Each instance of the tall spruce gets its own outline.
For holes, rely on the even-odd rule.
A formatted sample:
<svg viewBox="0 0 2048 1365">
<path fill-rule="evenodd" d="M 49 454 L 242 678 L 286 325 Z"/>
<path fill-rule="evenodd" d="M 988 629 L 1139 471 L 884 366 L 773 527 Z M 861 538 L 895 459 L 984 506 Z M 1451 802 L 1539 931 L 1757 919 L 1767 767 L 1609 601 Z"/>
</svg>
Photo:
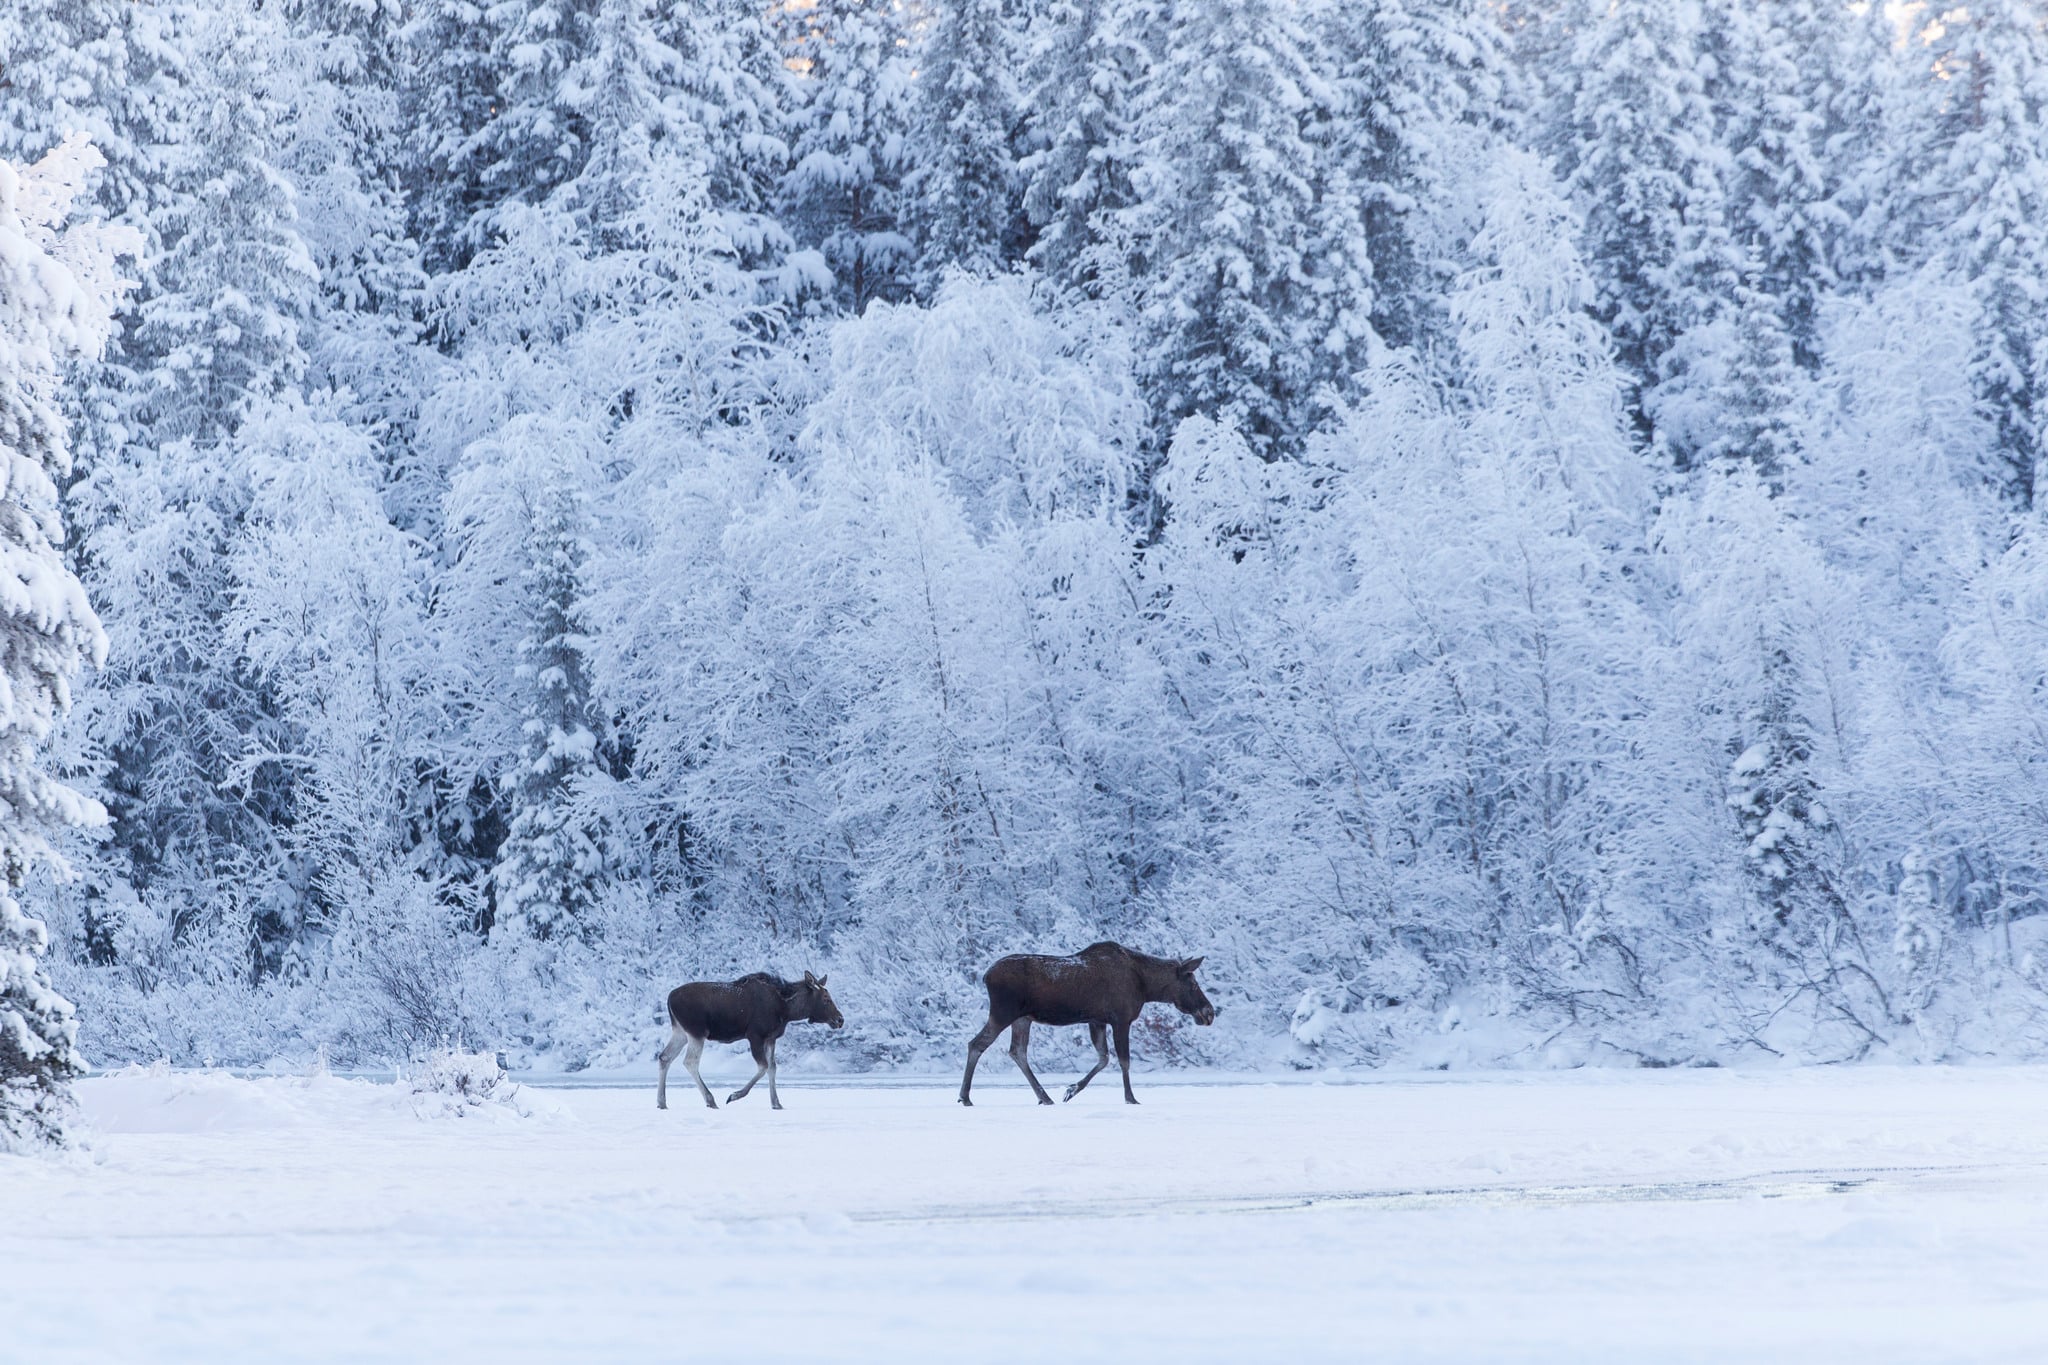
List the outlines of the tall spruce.
<svg viewBox="0 0 2048 1365">
<path fill-rule="evenodd" d="M 1270 453 L 1305 435 L 1328 397 L 1327 388 L 1361 369 L 1372 336 L 1373 264 L 1367 253 L 1362 198 L 1330 144 L 1319 144 L 1312 133 L 1338 101 L 1311 37 L 1291 6 L 1264 0 L 1186 0 L 1171 7 L 1160 56 L 1136 113 L 1133 135 L 1139 149 L 1135 203 L 1119 215 L 1135 269 L 1130 288 L 1143 330 L 1150 397 L 1163 434 L 1192 414 L 1218 414 L 1237 426 L 1261 453 Z"/>
<path fill-rule="evenodd" d="M 950 0 L 940 8 L 920 52 L 909 159 L 915 169 L 906 185 L 905 224 L 918 249 L 917 277 L 928 295 L 946 271 L 955 269 L 985 276 L 1001 271 L 1022 254 L 1021 184 L 1013 148 L 1021 113 L 1015 82 L 1021 47 L 1009 6 L 997 0 Z"/>
<path fill-rule="evenodd" d="M 31 167 L 0 161 L 0 484 L 0 552 L 7 562 L 10 589 L 0 618 L 0 896 L 0 1152 L 62 1143 L 71 1108 L 68 1082 L 81 1068 L 73 1006 L 53 986 L 45 960 L 49 935 L 15 899 L 29 873 L 60 863 L 67 835 L 106 821 L 102 807 L 49 775 L 42 752 L 54 727 L 71 705 L 71 683 L 84 665 L 103 663 L 107 642 L 80 582 L 65 562 L 57 483 L 69 473 L 68 433 L 56 399 L 65 363 L 75 356 L 93 356 L 106 341 L 117 284 L 114 255 L 140 246 L 137 236 L 66 225 L 89 174 L 104 162 L 82 135 L 70 137 Z"/>
</svg>

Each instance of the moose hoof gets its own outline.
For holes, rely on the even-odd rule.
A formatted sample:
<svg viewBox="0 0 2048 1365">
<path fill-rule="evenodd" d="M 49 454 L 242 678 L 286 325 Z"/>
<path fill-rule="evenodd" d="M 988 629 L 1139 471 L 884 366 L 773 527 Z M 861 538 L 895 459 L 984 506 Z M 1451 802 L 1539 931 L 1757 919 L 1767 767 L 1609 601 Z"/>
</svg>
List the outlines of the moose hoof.
<svg viewBox="0 0 2048 1365">
<path fill-rule="evenodd" d="M 972 1107 L 972 1102 L 970 1098 L 964 1094 L 958 1097 L 958 1102 L 963 1106 L 968 1107 Z"/>
<path fill-rule="evenodd" d="M 778 1102 L 771 1102 L 771 1108 L 774 1110 L 779 1111 L 785 1108 Z"/>
<path fill-rule="evenodd" d="M 1049 1096 L 1041 1095 L 1038 1099 L 1038 1104 L 1049 1106 L 1055 1102 Z"/>
<path fill-rule="evenodd" d="M 1078 1087 L 1074 1086 L 1069 1086 L 1063 1096 L 1063 1102 L 1071 1101 L 1078 1092 Z"/>
<path fill-rule="evenodd" d="M 664 1101 L 658 1101 L 657 1108 L 659 1110 L 665 1111 L 668 1107 Z"/>
<path fill-rule="evenodd" d="M 736 1092 L 728 1095 L 726 1102 L 727 1106 L 738 1101 L 742 1096 Z"/>
</svg>

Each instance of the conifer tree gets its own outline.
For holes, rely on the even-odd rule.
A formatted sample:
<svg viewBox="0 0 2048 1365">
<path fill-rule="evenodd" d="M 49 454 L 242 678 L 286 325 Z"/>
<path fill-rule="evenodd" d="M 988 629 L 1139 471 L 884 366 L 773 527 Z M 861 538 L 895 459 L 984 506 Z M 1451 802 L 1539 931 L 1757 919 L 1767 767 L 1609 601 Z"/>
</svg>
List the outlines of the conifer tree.
<svg viewBox="0 0 2048 1365">
<path fill-rule="evenodd" d="M 904 14 L 891 0 L 823 0 L 814 7 L 790 12 L 789 21 L 800 26 L 790 43 L 791 61 L 799 70 L 791 112 L 790 168 L 782 178 L 777 198 L 779 217 L 795 243 L 815 266 L 809 286 L 823 285 L 836 307 L 858 315 L 874 300 L 895 300 L 905 295 L 913 248 L 903 229 L 908 123 L 912 101 L 912 72 Z"/>
<path fill-rule="evenodd" d="M 1830 292 L 1842 225 L 1832 198 L 1822 145 L 1836 75 L 1831 59 L 1848 18 L 1835 5 L 1825 9 L 1810 0 L 1768 5 L 1718 4 L 1710 14 L 1726 55 L 1709 90 L 1720 110 L 1720 138 L 1727 156 L 1727 216 L 1732 248 L 1752 256 L 1756 286 L 1774 296 L 1796 356 L 1809 369 L 1818 363 L 1820 300 Z"/>
<path fill-rule="evenodd" d="M 521 748 L 511 781 L 508 831 L 494 875 L 499 925 L 541 939 L 594 933 L 593 891 L 606 862 L 601 837 L 588 828 L 575 809 L 579 782 L 600 763 L 588 672 L 575 620 L 586 557 L 585 500 L 566 482 L 565 472 L 541 479 L 532 489 L 521 582 L 530 626 L 520 643 L 516 675 L 526 693 L 521 702 Z"/>
<path fill-rule="evenodd" d="M 661 42 L 678 54 L 680 65 L 675 88 L 669 92 L 681 117 L 698 126 L 709 176 L 711 201 L 723 221 L 723 232 L 749 270 L 763 272 L 775 269 L 790 247 L 789 235 L 774 213 L 777 183 L 788 166 L 793 74 L 785 64 L 774 13 L 748 0 L 708 0 L 705 4 L 657 6 L 650 16 Z"/>
<path fill-rule="evenodd" d="M 921 289 L 928 294 L 948 268 L 984 276 L 998 272 L 1021 254 L 1020 183 L 1013 153 L 1013 131 L 1020 119 L 1015 81 L 1020 46 L 1005 5 L 998 0 L 950 0 L 939 11 L 921 51 L 909 159 L 916 170 L 906 186 L 905 224 L 919 251 L 917 275 Z"/>
<path fill-rule="evenodd" d="M 1189 0 L 1172 6 L 1164 49 L 1137 114 L 1134 136 L 1140 149 L 1139 200 L 1120 215 L 1132 259 L 1143 262 L 1131 288 L 1144 328 L 1152 402 L 1163 431 L 1190 414 L 1215 413 L 1234 423 L 1263 454 L 1306 432 L 1328 385 L 1360 369 L 1371 334 L 1374 288 L 1357 187 L 1308 130 L 1336 100 L 1306 31 L 1287 7 L 1264 0 Z"/>
<path fill-rule="evenodd" d="M 1028 255 L 1059 291 L 1087 297 L 1121 296 L 1128 278 L 1128 262 L 1120 244 L 1119 215 L 1136 201 L 1131 176 L 1137 149 L 1130 139 L 1135 95 L 1146 85 L 1162 18 L 1157 0 L 1074 0 L 1041 9 L 1028 33 L 1031 55 L 1025 68 L 1028 153 L 1020 160 L 1025 211 L 1036 233 Z"/>
<path fill-rule="evenodd" d="M 1792 427 L 1797 400 L 1794 353 L 1779 303 L 1761 284 L 1762 268 L 1753 265 L 1744 283 L 1736 288 L 1733 303 L 1733 344 L 1726 371 L 1714 396 L 1720 433 L 1702 451 L 1705 459 L 1749 464 L 1773 493 L 1781 492 L 1797 453 L 1797 439 Z"/>
<path fill-rule="evenodd" d="M 82 136 L 73 136 L 29 169 L 0 159 L 0 486 L 0 548 L 12 588 L 0 620 L 0 839 L 0 1113 L 0 1152 L 62 1142 L 70 1105 L 68 1081 L 81 1068 L 73 1006 L 55 990 L 46 967 L 47 931 L 15 899 L 29 872 L 61 860 L 60 844 L 73 829 L 105 823 L 105 810 L 48 774 L 41 750 L 71 702 L 71 682 L 84 664 L 103 662 L 107 642 L 81 585 L 64 561 L 56 482 L 69 472 L 68 432 L 55 400 L 63 363 L 74 354 L 93 355 L 106 339 L 115 292 L 114 253 L 138 248 L 137 236 L 65 225 L 100 156 Z"/>
<path fill-rule="evenodd" d="M 1713 111 L 1699 67 L 1703 37 L 1697 7 L 1655 4 L 1591 5 L 1572 56 L 1579 85 L 1573 100 L 1567 182 L 1584 215 L 1584 258 L 1599 285 L 1598 313 L 1614 337 L 1620 360 L 1639 386 L 1638 422 L 1648 431 L 1660 386 L 1685 380 L 1674 352 L 1687 332 L 1711 320 L 1735 281 L 1737 261 L 1726 226 L 1722 160 L 1715 141 Z"/>
<path fill-rule="evenodd" d="M 1974 287 L 1981 314 L 1979 347 L 1971 368 L 1985 408 L 1997 415 L 2004 488 L 2018 506 L 2033 507 L 2048 450 L 2048 18 L 2025 0 L 1988 0 L 1945 14 L 1925 53 L 1931 64 L 1920 83 L 1915 145 L 1923 174 L 1918 192 L 1934 194 L 1945 219 L 1936 237 L 1945 266 Z"/>
</svg>

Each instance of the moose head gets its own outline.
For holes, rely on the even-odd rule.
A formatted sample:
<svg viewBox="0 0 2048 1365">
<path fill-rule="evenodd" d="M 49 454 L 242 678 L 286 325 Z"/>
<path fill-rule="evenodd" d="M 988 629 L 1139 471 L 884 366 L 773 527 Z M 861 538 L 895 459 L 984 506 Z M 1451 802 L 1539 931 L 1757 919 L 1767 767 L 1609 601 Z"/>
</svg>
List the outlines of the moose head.
<svg viewBox="0 0 2048 1365">
<path fill-rule="evenodd" d="M 794 984 L 785 997 L 788 1002 L 792 1019 L 826 1024 L 835 1029 L 844 1027 L 844 1019 L 826 987 L 826 978 L 806 971 L 802 981 Z"/>
<path fill-rule="evenodd" d="M 1195 979 L 1194 974 L 1204 960 L 1201 956 L 1183 960 L 1175 964 L 1172 1002 L 1180 1011 L 1193 1017 L 1198 1025 L 1206 1026 L 1213 1023 L 1217 1010 Z"/>
</svg>

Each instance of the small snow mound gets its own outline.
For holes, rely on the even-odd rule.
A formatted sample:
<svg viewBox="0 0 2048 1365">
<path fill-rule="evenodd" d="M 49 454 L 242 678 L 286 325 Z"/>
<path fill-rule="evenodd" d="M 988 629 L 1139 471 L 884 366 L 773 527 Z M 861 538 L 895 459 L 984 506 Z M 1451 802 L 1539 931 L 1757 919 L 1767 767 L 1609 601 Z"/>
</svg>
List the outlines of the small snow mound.
<svg viewBox="0 0 2048 1365">
<path fill-rule="evenodd" d="M 380 1086 L 318 1074 L 294 1078 L 246 1078 L 219 1071 L 178 1071 L 160 1063 L 151 1067 L 133 1066 L 107 1076 L 91 1078 L 77 1087 L 81 1107 L 92 1126 L 104 1133 L 190 1133 L 373 1124 L 386 1109 Z"/>
<path fill-rule="evenodd" d="M 422 1118 L 467 1117 L 516 1118 L 557 1117 L 565 1112 L 559 1102 L 537 1095 L 512 1080 L 497 1059 L 490 1054 L 465 1052 L 445 1046 L 428 1053 L 409 1074 L 401 1074 L 401 1082 L 409 1088 L 414 1111 Z"/>
</svg>

